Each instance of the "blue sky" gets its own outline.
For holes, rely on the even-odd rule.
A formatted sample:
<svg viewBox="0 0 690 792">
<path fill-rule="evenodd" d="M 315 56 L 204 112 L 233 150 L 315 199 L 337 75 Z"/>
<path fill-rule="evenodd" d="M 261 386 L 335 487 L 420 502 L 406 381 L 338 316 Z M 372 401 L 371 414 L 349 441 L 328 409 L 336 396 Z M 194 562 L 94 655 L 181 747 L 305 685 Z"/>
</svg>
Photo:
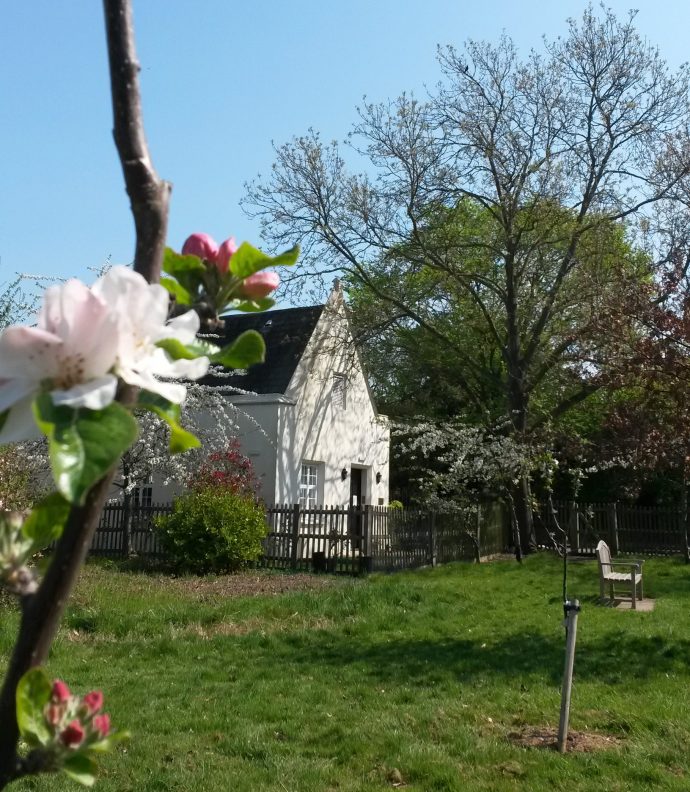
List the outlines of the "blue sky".
<svg viewBox="0 0 690 792">
<path fill-rule="evenodd" d="M 256 0 L 252 3 L 227 0 L 134 0 L 146 130 L 153 159 L 159 174 L 174 183 L 168 243 L 178 248 L 188 233 L 205 230 L 220 240 L 230 235 L 260 244 L 257 227 L 238 207 L 245 182 L 269 170 L 273 159 L 271 141 L 281 143 L 313 126 L 327 139 L 344 139 L 355 117 L 355 107 L 364 95 L 379 101 L 408 89 L 420 94 L 440 78 L 435 58 L 436 44 L 460 44 L 468 38 L 495 40 L 505 29 L 523 50 L 540 46 L 541 33 L 553 38 L 564 31 L 566 17 L 579 16 L 586 3 L 570 0 L 557 2 L 502 0 L 482 3 L 453 0 L 330 0 Z M 18 271 L 92 279 L 88 266 L 131 262 L 134 236 L 129 207 L 111 135 L 112 124 L 101 3 L 96 0 L 37 0 L 3 4 L 0 38 L 0 148 L 0 285 Z M 637 27 L 675 67 L 687 58 L 690 3 L 674 0 L 638 0 Z M 615 12 L 625 14 L 631 3 L 611 2 Z"/>
</svg>

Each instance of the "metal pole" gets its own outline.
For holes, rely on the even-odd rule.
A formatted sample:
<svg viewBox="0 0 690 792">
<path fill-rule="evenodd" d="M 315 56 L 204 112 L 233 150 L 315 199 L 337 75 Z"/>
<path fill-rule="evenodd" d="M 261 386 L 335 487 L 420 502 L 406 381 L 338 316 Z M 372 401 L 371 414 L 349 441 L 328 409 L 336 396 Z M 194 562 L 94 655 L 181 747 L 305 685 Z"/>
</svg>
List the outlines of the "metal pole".
<svg viewBox="0 0 690 792">
<path fill-rule="evenodd" d="M 564 677 L 562 689 L 561 707 L 558 737 L 558 749 L 560 753 L 566 753 L 566 748 L 570 707 L 577 626 L 577 620 L 580 609 L 580 601 L 576 600 L 568 600 L 564 603 L 566 635 L 566 647 Z"/>
</svg>

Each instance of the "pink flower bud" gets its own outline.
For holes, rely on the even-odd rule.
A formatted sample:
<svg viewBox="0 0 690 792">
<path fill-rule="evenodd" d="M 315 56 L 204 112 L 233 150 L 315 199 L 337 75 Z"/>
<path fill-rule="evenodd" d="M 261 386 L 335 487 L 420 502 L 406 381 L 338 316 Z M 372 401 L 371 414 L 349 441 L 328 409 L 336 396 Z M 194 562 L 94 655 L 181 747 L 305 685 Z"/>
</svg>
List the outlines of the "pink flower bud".
<svg viewBox="0 0 690 792">
<path fill-rule="evenodd" d="M 92 723 L 94 729 L 99 735 L 102 738 L 106 737 L 110 730 L 110 716 L 106 713 L 94 716 Z"/>
<path fill-rule="evenodd" d="M 218 246 L 214 239 L 208 235 L 203 233 L 195 233 L 188 237 L 182 248 L 182 255 L 193 255 L 205 260 L 215 262 L 218 251 Z"/>
<path fill-rule="evenodd" d="M 60 735 L 60 741 L 67 747 L 78 747 L 81 743 L 84 737 L 84 730 L 82 724 L 76 719 L 69 723 Z"/>
<path fill-rule="evenodd" d="M 103 695 L 101 691 L 93 691 L 84 696 L 83 702 L 87 709 L 89 714 L 93 714 L 99 711 L 103 705 Z"/>
<path fill-rule="evenodd" d="M 221 274 L 226 274 L 228 270 L 229 262 L 235 252 L 236 252 L 238 248 L 234 237 L 230 237 L 221 244 L 218 250 L 215 261 L 217 268 Z"/>
<path fill-rule="evenodd" d="M 260 299 L 265 297 L 278 288 L 280 282 L 277 274 L 273 272 L 262 271 L 253 274 L 245 279 L 238 290 L 236 296 L 246 299 Z"/>
<path fill-rule="evenodd" d="M 68 701 L 71 695 L 68 686 L 62 680 L 54 680 L 51 693 L 52 700 L 56 703 L 63 703 Z"/>
<path fill-rule="evenodd" d="M 45 718 L 48 724 L 56 727 L 62 718 L 65 709 L 62 705 L 51 703 L 45 709 Z"/>
</svg>

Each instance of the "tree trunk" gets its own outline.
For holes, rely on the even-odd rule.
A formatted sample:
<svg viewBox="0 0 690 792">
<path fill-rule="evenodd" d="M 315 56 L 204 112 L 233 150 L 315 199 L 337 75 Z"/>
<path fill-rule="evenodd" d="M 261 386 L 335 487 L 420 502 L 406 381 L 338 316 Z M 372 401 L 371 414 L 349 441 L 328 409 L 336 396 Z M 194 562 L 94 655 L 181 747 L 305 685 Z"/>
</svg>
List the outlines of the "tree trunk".
<svg viewBox="0 0 690 792">
<path fill-rule="evenodd" d="M 517 483 L 512 487 L 512 493 L 521 549 L 524 554 L 534 552 L 537 548 L 536 537 L 532 509 L 531 486 L 529 475 L 523 475 Z M 517 364 L 510 375 L 510 397 L 509 401 L 514 432 L 514 436 L 522 442 L 527 444 L 527 424 L 528 398 L 524 391 L 522 371 Z"/>
<path fill-rule="evenodd" d="M 688 488 L 689 484 L 688 479 L 687 462 L 684 464 L 683 471 L 681 497 L 681 516 L 683 527 L 683 540 L 685 560 L 686 564 L 690 563 L 690 544 L 689 531 L 690 513 L 688 507 Z"/>
<path fill-rule="evenodd" d="M 520 545 L 521 550 L 524 555 L 537 551 L 537 544 L 532 510 L 531 485 L 530 480 L 528 476 L 523 476 L 513 489 L 513 497 L 518 528 Z"/>
<path fill-rule="evenodd" d="M 507 393 L 514 436 L 522 442 L 526 442 L 529 395 L 526 386 L 524 364 L 521 348 L 521 338 L 518 317 L 518 298 L 517 277 L 513 252 L 509 251 L 506 257 L 506 318 L 507 344 L 505 354 L 508 374 Z M 537 547 L 531 504 L 531 489 L 529 477 L 525 475 L 512 489 L 513 508 L 517 526 L 516 544 L 519 543 L 522 553 L 532 553 Z"/>
<path fill-rule="evenodd" d="M 123 490 L 123 535 L 122 550 L 123 554 L 126 558 L 130 558 L 133 552 L 132 541 L 132 531 L 133 515 L 132 511 L 133 501 L 132 494 L 127 487 L 129 481 L 128 477 L 125 477 L 125 487 Z"/>
</svg>

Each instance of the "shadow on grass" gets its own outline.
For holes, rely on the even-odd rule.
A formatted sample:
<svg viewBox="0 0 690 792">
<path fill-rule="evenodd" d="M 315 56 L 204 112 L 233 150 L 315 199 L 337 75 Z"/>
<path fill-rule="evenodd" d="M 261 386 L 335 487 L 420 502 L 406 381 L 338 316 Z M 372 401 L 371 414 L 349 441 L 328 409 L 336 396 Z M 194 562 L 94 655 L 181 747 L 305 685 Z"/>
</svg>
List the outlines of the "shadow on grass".
<svg viewBox="0 0 690 792">
<path fill-rule="evenodd" d="M 322 633 L 319 638 L 302 639 L 296 636 L 286 639 L 283 660 L 296 663 L 314 662 L 339 668 L 353 667 L 365 678 L 377 681 L 391 680 L 402 683 L 434 684 L 449 676 L 468 683 L 474 678 L 492 676 L 524 677 L 536 675 L 560 685 L 563 669 L 565 640 L 536 633 L 521 633 L 487 644 L 464 639 L 436 641 L 420 639 L 364 644 L 356 639 L 334 643 L 333 636 Z M 690 669 L 690 640 L 680 639 L 671 641 L 652 636 L 634 636 L 616 630 L 593 640 L 578 642 L 576 658 L 576 673 L 578 677 L 610 683 L 633 678 L 643 680 L 667 673 L 687 673 Z"/>
</svg>

